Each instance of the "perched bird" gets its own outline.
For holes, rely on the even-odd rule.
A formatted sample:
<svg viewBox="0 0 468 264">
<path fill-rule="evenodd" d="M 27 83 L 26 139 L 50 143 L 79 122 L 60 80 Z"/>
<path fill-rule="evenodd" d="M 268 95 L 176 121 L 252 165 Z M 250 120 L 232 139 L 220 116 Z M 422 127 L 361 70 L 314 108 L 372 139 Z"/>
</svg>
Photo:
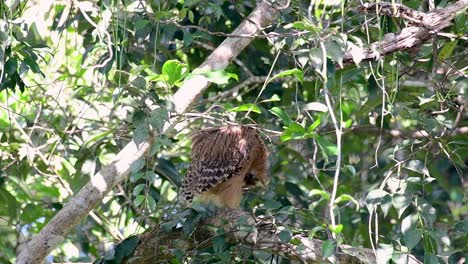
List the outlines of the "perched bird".
<svg viewBox="0 0 468 264">
<path fill-rule="evenodd" d="M 238 208 L 242 197 L 242 190 L 244 186 L 250 186 L 255 185 L 259 182 L 265 185 L 267 181 L 267 162 L 268 152 L 263 141 L 254 129 L 250 127 L 239 125 L 230 125 L 226 126 L 205 129 L 198 132 L 193 136 L 192 145 L 191 163 L 187 174 L 183 183 L 181 193 L 182 199 L 189 203 L 196 197 L 205 203 L 212 203 L 219 207 Z"/>
</svg>

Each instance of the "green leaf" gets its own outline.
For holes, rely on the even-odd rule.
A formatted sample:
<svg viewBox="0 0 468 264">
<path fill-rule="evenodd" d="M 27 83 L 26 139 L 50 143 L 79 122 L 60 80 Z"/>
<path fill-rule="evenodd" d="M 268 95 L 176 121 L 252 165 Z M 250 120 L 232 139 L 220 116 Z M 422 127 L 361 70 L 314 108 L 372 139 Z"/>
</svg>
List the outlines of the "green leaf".
<svg viewBox="0 0 468 264">
<path fill-rule="evenodd" d="M 106 263 L 122 263 L 126 257 L 127 257 L 131 256 L 138 245 L 140 240 L 137 236 L 132 236 L 119 243 L 114 249 L 114 253 L 111 260 L 106 258 L 107 262 Z M 107 261 L 112 260 L 112 262 Z"/>
<path fill-rule="evenodd" d="M 282 109 L 278 107 L 272 107 L 269 111 L 274 115 L 280 118 L 283 122 L 285 126 L 289 126 L 293 121 L 286 112 Z"/>
<path fill-rule="evenodd" d="M 405 243 L 405 246 L 410 250 L 412 249 L 418 244 L 422 237 L 423 232 L 421 230 L 417 229 L 410 229 L 410 230 L 403 234 L 403 239 Z"/>
<path fill-rule="evenodd" d="M 312 138 L 316 136 L 315 130 L 321 123 L 321 118 L 317 118 L 307 129 L 305 136 L 307 138 Z"/>
<path fill-rule="evenodd" d="M 430 204 L 426 201 L 422 202 L 424 203 L 419 204 L 418 209 L 419 213 L 420 211 L 425 220 L 427 225 L 430 227 L 432 227 L 436 219 L 436 209 Z"/>
<path fill-rule="evenodd" d="M 295 22 L 288 24 L 283 27 L 286 29 L 293 28 L 303 30 L 308 30 L 308 31 L 316 33 L 316 32 L 320 32 L 320 28 L 312 24 L 307 21 L 295 21 Z"/>
<path fill-rule="evenodd" d="M 275 94 L 269 99 L 267 99 L 260 102 L 260 103 L 269 102 L 274 102 L 279 101 L 281 100 L 279 96 L 276 94 Z"/>
<path fill-rule="evenodd" d="M 229 109 L 229 111 L 238 112 L 252 112 L 260 114 L 262 113 L 260 108 L 258 106 L 251 103 L 246 103 L 248 104 L 245 104 Z"/>
<path fill-rule="evenodd" d="M 179 85 L 181 80 L 187 76 L 188 72 L 188 66 L 176 60 L 169 60 L 164 63 L 164 64 L 162 68 L 163 80 L 167 82 L 170 86 L 177 85 Z"/>
<path fill-rule="evenodd" d="M 459 222 L 455 224 L 453 230 L 454 228 L 454 231 L 462 233 L 468 233 L 468 220 L 464 220 L 464 221 Z"/>
<path fill-rule="evenodd" d="M 343 61 L 344 49 L 342 45 L 337 42 L 333 40 L 327 40 L 325 43 L 326 50 L 327 54 L 327 57 L 331 59 L 337 63 L 342 67 Z"/>
<path fill-rule="evenodd" d="M 356 176 L 356 168 L 353 166 L 349 164 L 348 164 L 344 166 L 352 175 L 352 176 Z"/>
<path fill-rule="evenodd" d="M 441 60 L 445 60 L 449 57 L 450 57 L 458 43 L 458 39 L 455 40 L 444 44 L 438 55 L 440 61 Z"/>
<path fill-rule="evenodd" d="M 148 206 L 151 211 L 155 211 L 157 206 L 157 204 L 153 197 L 152 196 L 148 196 L 147 198 Z"/>
<path fill-rule="evenodd" d="M 424 257 L 424 264 L 443 264 L 447 262 L 443 260 L 443 259 L 436 255 L 432 253 L 426 253 Z"/>
<path fill-rule="evenodd" d="M 202 215 L 197 213 L 196 214 L 188 216 L 184 222 L 183 225 L 183 230 L 186 235 L 191 235 L 192 233 L 200 222 L 202 217 Z"/>
<path fill-rule="evenodd" d="M 157 108 L 151 112 L 149 118 L 149 122 L 154 129 L 160 133 L 161 133 L 164 127 L 165 122 L 169 119 L 167 111 L 163 108 Z"/>
<path fill-rule="evenodd" d="M 146 163 L 144 159 L 138 159 L 138 160 L 131 164 L 130 169 L 131 167 L 131 172 L 134 173 L 138 172 L 144 167 Z"/>
<path fill-rule="evenodd" d="M 418 221 L 418 215 L 416 214 L 410 214 L 403 219 L 401 223 L 401 230 L 403 234 L 404 234 L 412 230 L 416 229 L 416 224 Z"/>
<path fill-rule="evenodd" d="M 384 216 L 385 218 L 393 205 L 392 202 L 392 197 L 391 195 L 387 195 L 386 197 L 385 195 L 381 202 L 381 207 L 384 214 Z"/>
<path fill-rule="evenodd" d="M 278 236 L 279 236 L 279 238 L 282 242 L 287 243 L 291 240 L 292 236 L 292 232 L 290 230 L 286 229 L 280 232 Z"/>
<path fill-rule="evenodd" d="M 137 195 L 133 202 L 136 207 L 137 205 L 137 207 L 141 205 L 145 199 L 145 195 Z"/>
<path fill-rule="evenodd" d="M 357 210 L 359 209 L 359 205 L 358 201 L 351 196 L 352 195 L 347 194 L 343 194 L 339 196 L 335 199 L 335 204 L 338 204 L 344 202 L 350 201 L 355 204 Z"/>
<path fill-rule="evenodd" d="M 280 140 L 284 142 L 291 140 L 299 139 L 303 139 L 305 134 L 305 128 L 301 125 L 295 122 L 292 122 L 285 131 L 284 130 L 281 136 L 280 135 Z"/>
<path fill-rule="evenodd" d="M 405 164 L 404 167 L 409 170 L 425 175 L 430 177 L 429 172 L 425 164 L 422 162 L 418 160 L 411 160 Z"/>
<path fill-rule="evenodd" d="M 435 95 L 433 95 L 428 98 L 420 96 L 418 96 L 419 102 L 419 106 L 432 102 L 436 100 Z"/>
<path fill-rule="evenodd" d="M 319 231 L 327 230 L 324 227 L 320 226 L 315 226 L 309 233 L 308 237 L 311 241 L 315 236 L 315 234 Z"/>
<path fill-rule="evenodd" d="M 397 211 L 399 219 L 403 213 L 410 204 L 411 202 L 411 197 L 409 197 L 405 195 L 398 194 L 394 194 L 392 198 L 393 198 L 392 201 L 394 207 Z"/>
<path fill-rule="evenodd" d="M 324 153 L 328 156 L 337 155 L 338 151 L 337 146 L 324 138 L 318 135 L 316 135 L 315 138 L 316 141 L 319 146 Z"/>
<path fill-rule="evenodd" d="M 0 215 L 7 215 L 14 220 L 17 216 L 17 211 L 20 207 L 14 195 L 2 188 L 0 188 Z"/>
<path fill-rule="evenodd" d="M 324 199 L 328 201 L 330 200 L 330 194 L 327 192 L 323 190 L 315 189 L 314 189 L 309 192 L 309 196 L 319 195 Z"/>
<path fill-rule="evenodd" d="M 309 52 L 309 56 L 311 65 L 314 67 L 317 72 L 319 72 L 323 69 L 321 69 L 323 62 L 323 56 L 322 49 L 320 48 L 311 48 Z"/>
<path fill-rule="evenodd" d="M 26 57 L 23 62 L 26 63 L 33 72 L 42 75 L 44 77 L 45 77 L 44 73 L 41 71 L 39 66 L 35 60 L 34 60 L 30 57 Z"/>
<path fill-rule="evenodd" d="M 193 37 L 191 33 L 190 35 L 190 32 L 188 32 L 184 31 L 183 35 L 183 39 L 184 47 L 190 46 L 191 45 L 193 41 Z"/>
<path fill-rule="evenodd" d="M 369 192 L 366 198 L 366 204 L 369 210 L 373 207 L 378 205 L 381 203 L 385 196 L 389 195 L 386 191 L 378 189 L 377 189 Z"/>
<path fill-rule="evenodd" d="M 161 230 L 166 232 L 170 231 L 179 223 L 179 219 L 175 218 L 177 219 L 174 219 L 170 221 L 163 222 L 161 225 Z"/>
<path fill-rule="evenodd" d="M 210 82 L 215 83 L 219 85 L 226 84 L 228 83 L 230 78 L 238 79 L 237 75 L 236 75 L 232 73 L 228 73 L 223 70 L 194 70 L 191 75 L 187 77 L 187 79 L 192 78 L 197 75 L 201 75 L 205 77 Z"/>
<path fill-rule="evenodd" d="M 140 179 L 144 177 L 144 174 L 140 172 L 133 172 L 132 174 L 131 172 L 130 178 L 130 182 L 134 183 L 136 182 Z"/>
<path fill-rule="evenodd" d="M 138 196 L 145 187 L 147 185 L 143 184 L 138 184 L 133 190 L 132 194 L 135 196 Z"/>
<path fill-rule="evenodd" d="M 195 23 L 194 19 L 194 15 L 193 11 L 189 10 L 188 12 L 188 16 L 189 20 L 191 23 Z"/>
<path fill-rule="evenodd" d="M 332 242 L 328 240 L 326 241 L 324 241 L 322 245 L 322 259 L 324 260 L 332 256 L 333 256 L 334 248 L 334 246 Z"/>
<path fill-rule="evenodd" d="M 273 200 L 267 200 L 264 204 L 263 208 L 267 209 L 268 210 L 274 210 L 278 209 L 282 207 L 282 204 L 280 202 Z"/>
<path fill-rule="evenodd" d="M 4 65 L 5 73 L 9 75 L 13 75 L 17 70 L 18 66 L 18 62 L 16 57 L 12 57 L 7 60 Z"/>
<path fill-rule="evenodd" d="M 132 118 L 132 122 L 135 128 L 134 130 L 133 139 L 136 144 L 139 144 L 145 141 L 149 136 L 149 131 L 146 114 L 142 111 L 137 111 L 133 114 Z"/>
<path fill-rule="evenodd" d="M 113 134 L 116 131 L 110 130 L 109 131 L 105 131 L 101 133 L 99 133 L 93 136 L 84 142 L 84 144 L 82 144 L 82 148 L 86 149 L 89 148 L 95 143 L 103 139 L 109 135 Z"/>
<path fill-rule="evenodd" d="M 181 180 L 178 172 L 173 163 L 169 160 L 163 158 L 159 158 L 157 161 L 157 165 L 155 167 L 154 171 L 165 179 L 167 180 L 176 187 L 180 187 L 181 185 Z"/>
<path fill-rule="evenodd" d="M 344 226 L 341 224 L 339 224 L 334 227 L 330 225 L 329 224 L 329 229 L 334 233 L 338 235 L 343 231 Z"/>
<path fill-rule="evenodd" d="M 299 69 L 295 68 L 294 69 L 286 70 L 282 72 L 275 75 L 270 79 L 267 81 L 270 82 L 274 80 L 274 79 L 281 78 L 292 75 L 302 83 L 303 83 L 303 71 Z"/>
</svg>

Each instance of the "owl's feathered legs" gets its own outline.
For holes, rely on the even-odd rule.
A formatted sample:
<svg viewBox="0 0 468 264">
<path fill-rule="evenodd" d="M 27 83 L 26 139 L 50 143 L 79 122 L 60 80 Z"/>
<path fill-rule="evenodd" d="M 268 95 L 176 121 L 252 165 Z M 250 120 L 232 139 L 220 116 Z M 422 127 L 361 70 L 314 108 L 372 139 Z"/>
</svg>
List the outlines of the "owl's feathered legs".
<svg viewBox="0 0 468 264">
<path fill-rule="evenodd" d="M 204 203 L 212 203 L 218 207 L 239 208 L 242 197 L 242 193 L 243 183 L 244 180 L 242 176 L 238 176 L 232 178 L 225 182 L 217 186 L 211 190 L 207 192 L 200 195 L 200 200 Z"/>
</svg>

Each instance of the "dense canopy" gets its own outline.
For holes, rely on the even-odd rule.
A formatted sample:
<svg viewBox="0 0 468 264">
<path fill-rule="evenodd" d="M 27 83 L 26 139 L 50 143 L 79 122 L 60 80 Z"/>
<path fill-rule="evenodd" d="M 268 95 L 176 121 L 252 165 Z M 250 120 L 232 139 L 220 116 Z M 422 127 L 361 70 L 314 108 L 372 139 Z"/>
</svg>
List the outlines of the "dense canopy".
<svg viewBox="0 0 468 264">
<path fill-rule="evenodd" d="M 126 263 L 229 263 L 352 262 L 347 255 L 366 263 L 465 263 L 467 257 L 468 209 L 467 201 L 468 123 L 466 110 L 468 86 L 466 0 L 382 2 L 342 1 L 228 1 L 224 0 L 134 1 L 11 1 L 0 1 L 0 263 L 73 262 Z M 178 193 L 190 163 L 191 135 L 203 128 L 239 124 L 254 127 L 265 142 L 269 152 L 268 185 L 245 190 L 240 211 L 217 214 L 211 206 L 183 207 L 178 201 Z"/>
</svg>

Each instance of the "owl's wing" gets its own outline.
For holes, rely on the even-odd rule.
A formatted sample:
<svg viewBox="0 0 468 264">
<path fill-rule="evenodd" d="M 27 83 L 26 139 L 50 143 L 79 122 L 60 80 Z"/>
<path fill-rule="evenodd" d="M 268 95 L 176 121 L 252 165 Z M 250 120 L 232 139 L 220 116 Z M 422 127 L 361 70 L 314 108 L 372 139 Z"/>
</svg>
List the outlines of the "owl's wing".
<svg viewBox="0 0 468 264">
<path fill-rule="evenodd" d="M 183 197 L 187 202 L 191 202 L 195 196 L 209 190 L 233 177 L 235 175 L 239 174 L 248 158 L 246 155 L 239 152 L 233 151 L 232 153 L 216 157 L 203 156 L 192 159 L 190 167 L 183 184 L 182 189 L 182 193 Z"/>
</svg>

